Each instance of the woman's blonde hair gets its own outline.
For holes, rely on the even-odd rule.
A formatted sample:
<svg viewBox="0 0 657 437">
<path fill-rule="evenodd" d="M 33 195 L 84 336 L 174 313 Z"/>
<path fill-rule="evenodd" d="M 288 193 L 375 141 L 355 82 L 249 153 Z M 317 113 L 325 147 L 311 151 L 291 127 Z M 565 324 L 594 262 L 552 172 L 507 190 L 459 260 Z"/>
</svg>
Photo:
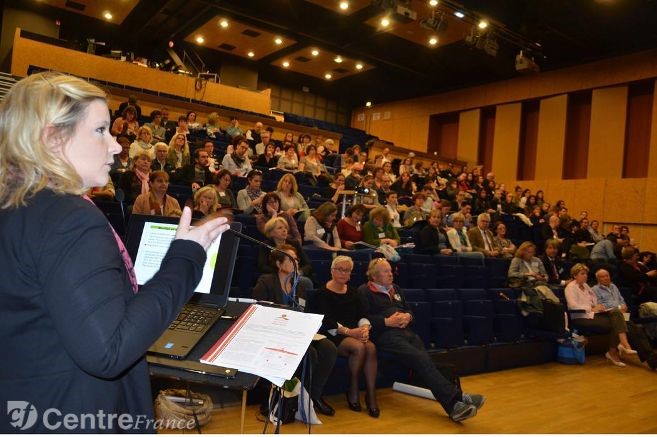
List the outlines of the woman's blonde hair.
<svg viewBox="0 0 657 437">
<path fill-rule="evenodd" d="M 152 138 L 152 131 L 149 127 L 144 125 L 145 126 L 141 126 L 138 130 L 138 137 L 142 135 L 140 134 L 144 131 L 148 132 L 151 136 Z"/>
<path fill-rule="evenodd" d="M 213 213 L 217 209 L 218 203 L 218 198 L 217 193 L 213 185 L 207 185 L 197 190 L 194 194 L 194 207 L 198 206 L 200 197 L 206 193 L 212 193 L 214 201 L 210 206 L 209 213 Z"/>
<path fill-rule="evenodd" d="M 536 249 L 536 245 L 532 242 L 528 241 L 524 241 L 518 248 L 516 252 L 515 257 L 519 258 L 523 258 L 526 252 L 531 248 Z"/>
<path fill-rule="evenodd" d="M 573 278 L 582 271 L 586 271 L 588 274 L 589 270 L 589 269 L 585 264 L 581 263 L 577 263 L 571 268 L 570 273 Z"/>
<path fill-rule="evenodd" d="M 339 255 L 334 258 L 331 264 L 331 269 L 335 268 L 336 265 L 343 262 L 349 264 L 350 268 L 352 268 L 353 270 L 354 263 L 351 257 L 343 255 Z"/>
<path fill-rule="evenodd" d="M 296 194 L 298 191 L 298 184 L 295 178 L 291 173 L 286 173 L 288 174 L 283 175 L 279 181 L 276 190 L 279 192 L 283 192 L 282 188 L 284 181 L 289 179 L 291 184 L 292 190 L 292 194 Z M 284 193 L 287 194 L 289 193 Z"/>
<path fill-rule="evenodd" d="M 287 222 L 283 217 L 278 216 L 270 219 L 265 223 L 264 228 L 264 235 L 268 238 L 270 238 L 272 232 L 278 223 L 279 223 L 283 224 L 285 228 L 289 231 L 289 226 Z"/>
<path fill-rule="evenodd" d="M 66 144 L 73 135 L 76 128 L 85 118 L 88 106 L 95 100 L 99 99 L 106 102 L 107 96 L 103 90 L 81 79 L 59 73 L 46 72 L 33 75 L 21 80 L 9 91 L 0 107 L 0 209 L 7 209 L 25 205 L 26 200 L 46 188 L 61 194 L 81 194 L 85 191 L 82 180 L 74 168 L 63 155 L 56 153 L 43 142 L 44 129 L 48 127 L 54 128 L 54 134 L 62 144 Z"/>
</svg>

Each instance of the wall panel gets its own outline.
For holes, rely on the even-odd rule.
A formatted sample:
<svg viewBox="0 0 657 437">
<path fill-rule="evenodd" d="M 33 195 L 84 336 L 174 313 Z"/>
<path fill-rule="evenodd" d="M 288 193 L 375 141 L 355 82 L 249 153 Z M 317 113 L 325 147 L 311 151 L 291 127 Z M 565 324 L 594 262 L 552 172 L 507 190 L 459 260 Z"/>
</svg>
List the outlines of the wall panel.
<svg viewBox="0 0 657 437">
<path fill-rule="evenodd" d="M 623 167 L 623 177 L 628 178 L 642 178 L 647 177 L 650 152 L 650 141 L 654 93 L 654 81 L 644 81 L 635 83 L 629 85 L 628 93 L 627 114 L 627 119 L 625 133 L 625 141 Z"/>
<path fill-rule="evenodd" d="M 477 164 L 478 144 L 481 112 L 478 108 L 474 110 L 461 112 L 459 118 L 459 125 L 457 149 L 457 159 L 467 162 L 469 167 Z"/>
<path fill-rule="evenodd" d="M 493 147 L 492 169 L 500 180 L 511 180 L 516 178 L 518 162 L 517 159 L 519 148 L 522 106 L 519 102 L 514 104 L 502 105 L 497 106 Z"/>
<path fill-rule="evenodd" d="M 535 176 L 536 180 L 558 178 L 561 176 L 561 171 L 563 164 L 564 147 L 566 127 L 567 99 L 567 95 L 560 95 L 540 100 L 540 104 L 538 125 Z"/>
<path fill-rule="evenodd" d="M 621 178 L 622 174 L 628 89 L 627 85 L 593 90 L 591 105 L 591 123 L 590 130 L 587 173 L 589 177 Z"/>
</svg>

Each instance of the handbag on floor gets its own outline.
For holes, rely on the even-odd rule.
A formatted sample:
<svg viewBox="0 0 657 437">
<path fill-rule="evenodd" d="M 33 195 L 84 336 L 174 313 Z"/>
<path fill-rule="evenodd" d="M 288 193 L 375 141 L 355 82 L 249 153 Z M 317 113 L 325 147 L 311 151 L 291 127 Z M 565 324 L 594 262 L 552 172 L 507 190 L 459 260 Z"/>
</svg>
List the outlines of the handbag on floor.
<svg viewBox="0 0 657 437">
<path fill-rule="evenodd" d="M 584 364 L 586 359 L 584 343 L 571 338 L 558 340 L 557 361 L 564 364 Z"/>
</svg>

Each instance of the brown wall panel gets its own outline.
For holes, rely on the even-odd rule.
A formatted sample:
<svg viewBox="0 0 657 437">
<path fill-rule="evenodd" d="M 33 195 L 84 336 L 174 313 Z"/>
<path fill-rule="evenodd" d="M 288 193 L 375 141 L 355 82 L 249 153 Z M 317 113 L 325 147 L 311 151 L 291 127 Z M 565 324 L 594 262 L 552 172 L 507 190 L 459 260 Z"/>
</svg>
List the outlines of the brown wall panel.
<svg viewBox="0 0 657 437">
<path fill-rule="evenodd" d="M 654 93 L 654 81 L 643 81 L 635 83 L 629 85 L 628 91 L 627 118 L 625 134 L 625 143 L 623 167 L 623 177 L 628 178 L 642 178 L 647 177 L 650 152 L 650 141 Z"/>
<path fill-rule="evenodd" d="M 607 180 L 605 188 L 605 198 L 603 215 L 606 221 L 615 222 L 643 222 L 643 217 L 644 203 L 646 199 L 646 195 L 647 179 L 615 179 L 611 178 Z"/>
<path fill-rule="evenodd" d="M 484 165 L 484 171 L 486 172 L 491 171 L 493 162 L 493 149 L 495 129 L 496 108 L 494 107 L 482 108 L 480 120 L 479 139 L 477 165 Z"/>
<path fill-rule="evenodd" d="M 535 178 L 538 180 L 544 180 L 558 178 L 561 176 L 561 171 L 563 164 L 564 147 L 566 126 L 567 100 L 567 95 L 561 95 L 540 100 L 537 140 Z"/>
<path fill-rule="evenodd" d="M 460 112 L 458 137 L 457 156 L 458 159 L 467 162 L 469 167 L 477 164 L 478 146 L 481 110 L 477 109 L 475 110 Z"/>
<path fill-rule="evenodd" d="M 428 153 L 436 152 L 438 156 L 450 159 L 457 159 L 457 148 L 459 129 L 459 113 L 449 113 L 447 114 L 435 114 L 430 117 L 429 126 L 429 138 L 427 148 Z"/>
<path fill-rule="evenodd" d="M 532 100 L 522 103 L 522 112 L 520 134 L 520 140 L 518 156 L 518 164 L 517 179 L 522 180 L 530 180 L 534 179 L 536 166 L 537 143 L 540 101 Z"/>
<path fill-rule="evenodd" d="M 501 105 L 497 106 L 496 112 L 495 129 L 493 147 L 492 169 L 500 180 L 511 180 L 517 177 L 517 167 L 518 163 L 517 159 L 519 147 L 522 107 L 521 103 L 513 103 L 515 104 Z"/>
<path fill-rule="evenodd" d="M 627 104 L 628 86 L 619 86 L 593 90 L 591 108 L 591 122 L 588 157 L 588 177 L 620 178 L 622 175 Z"/>
<path fill-rule="evenodd" d="M 588 154 L 590 141 L 591 107 L 592 94 L 589 90 L 584 92 L 569 94 L 568 99 L 567 116 L 562 175 L 563 179 L 581 179 L 587 177 L 587 172 Z"/>
</svg>

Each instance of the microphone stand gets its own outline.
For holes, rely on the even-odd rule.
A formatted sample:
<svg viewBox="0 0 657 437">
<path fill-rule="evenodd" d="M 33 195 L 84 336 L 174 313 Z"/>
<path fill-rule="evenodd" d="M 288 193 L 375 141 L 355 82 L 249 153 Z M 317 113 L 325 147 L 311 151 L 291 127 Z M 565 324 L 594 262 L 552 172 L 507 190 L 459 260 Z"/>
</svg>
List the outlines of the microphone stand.
<svg viewBox="0 0 657 437">
<path fill-rule="evenodd" d="M 123 232 L 125 236 L 127 224 L 125 218 L 124 205 L 125 195 L 124 191 L 120 188 L 118 188 L 115 192 L 115 197 L 118 202 L 119 202 L 121 209 L 122 220 L 123 228 Z"/>
<path fill-rule="evenodd" d="M 262 246 L 272 251 L 280 252 L 290 259 L 292 263 L 294 269 L 292 275 L 292 280 L 291 295 L 294 308 L 301 308 L 296 296 L 296 291 L 299 280 L 299 275 L 298 271 L 297 262 L 290 254 L 282 250 L 254 238 L 236 230 L 229 228 L 228 231 L 232 232 L 240 237 L 255 243 L 260 246 Z"/>
</svg>

